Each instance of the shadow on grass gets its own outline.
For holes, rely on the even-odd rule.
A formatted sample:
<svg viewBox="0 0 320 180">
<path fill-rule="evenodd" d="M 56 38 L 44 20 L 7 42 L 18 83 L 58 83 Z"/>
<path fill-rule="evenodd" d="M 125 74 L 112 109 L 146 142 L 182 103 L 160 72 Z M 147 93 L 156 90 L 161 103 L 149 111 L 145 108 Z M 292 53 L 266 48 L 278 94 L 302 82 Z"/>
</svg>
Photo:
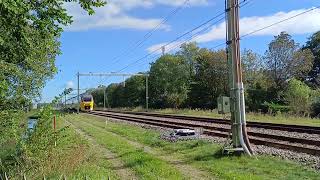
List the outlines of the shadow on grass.
<svg viewBox="0 0 320 180">
<path fill-rule="evenodd" d="M 239 157 L 243 155 L 238 153 L 230 154 L 226 154 L 224 151 L 223 147 L 220 148 L 215 150 L 214 152 L 210 153 L 205 153 L 205 152 L 200 154 L 196 154 L 195 156 L 190 159 L 190 161 L 208 161 L 216 159 L 218 160 L 219 159 L 227 157 Z"/>
</svg>

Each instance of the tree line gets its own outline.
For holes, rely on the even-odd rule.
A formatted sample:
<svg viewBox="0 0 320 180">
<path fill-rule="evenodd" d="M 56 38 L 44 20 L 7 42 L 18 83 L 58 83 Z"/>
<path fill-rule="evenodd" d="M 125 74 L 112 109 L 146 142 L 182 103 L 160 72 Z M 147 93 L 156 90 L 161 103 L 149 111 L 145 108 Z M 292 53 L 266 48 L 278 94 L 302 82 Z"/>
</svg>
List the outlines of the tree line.
<svg viewBox="0 0 320 180">
<path fill-rule="evenodd" d="M 61 132 L 54 133 L 52 126 L 52 120 L 53 112 L 48 106 L 38 113 L 37 127 L 29 134 L 26 114 L 22 111 L 28 108 L 35 99 L 39 98 L 42 89 L 47 81 L 52 78 L 58 72 L 55 63 L 56 57 L 61 54 L 60 47 L 60 37 L 64 27 L 72 23 L 72 17 L 67 13 L 66 4 L 72 2 L 79 5 L 89 14 L 93 14 L 96 7 L 101 7 L 107 3 L 101 0 L 5 0 L 0 2 L 0 133 L 0 179 L 5 179 L 5 174 L 11 179 L 23 179 L 23 173 L 27 174 L 34 171 L 39 174 L 43 173 L 38 168 L 46 165 L 42 161 L 51 157 L 53 148 L 52 137 L 59 136 L 63 133 Z M 34 177 L 31 173 L 29 177 Z"/>
<path fill-rule="evenodd" d="M 245 89 L 246 105 L 248 110 L 252 111 L 275 112 L 281 111 L 299 114 L 317 116 L 319 113 L 319 105 L 320 103 L 318 89 L 320 85 L 320 31 L 313 34 L 303 46 L 299 45 L 287 32 L 282 32 L 278 35 L 268 44 L 268 48 L 263 55 L 256 53 L 249 49 L 244 49 L 241 56 Z M 181 48 L 175 54 L 165 54 L 152 63 L 149 72 L 144 72 L 149 74 L 149 98 L 150 107 L 155 108 L 194 108 L 213 109 L 217 107 L 217 98 L 222 95 L 229 96 L 228 79 L 229 74 L 228 67 L 227 54 L 225 50 L 214 50 L 205 48 L 201 48 L 194 42 L 181 45 Z M 104 98 L 104 90 L 106 93 L 106 106 L 111 108 L 120 107 L 133 107 L 145 105 L 145 80 L 143 76 L 134 76 L 120 83 L 115 83 L 87 91 L 92 93 L 97 106 L 103 106 Z"/>
</svg>

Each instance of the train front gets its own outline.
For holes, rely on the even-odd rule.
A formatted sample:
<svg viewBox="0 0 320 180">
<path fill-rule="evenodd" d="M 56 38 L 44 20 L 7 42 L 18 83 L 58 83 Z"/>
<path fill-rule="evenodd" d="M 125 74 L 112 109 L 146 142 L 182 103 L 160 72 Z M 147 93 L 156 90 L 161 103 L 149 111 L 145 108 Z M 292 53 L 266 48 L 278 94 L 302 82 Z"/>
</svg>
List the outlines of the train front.
<svg viewBox="0 0 320 180">
<path fill-rule="evenodd" d="M 85 95 L 81 97 L 81 100 L 80 105 L 81 111 L 92 111 L 93 109 L 93 104 L 94 104 L 93 100 L 93 96 L 91 95 Z"/>
</svg>

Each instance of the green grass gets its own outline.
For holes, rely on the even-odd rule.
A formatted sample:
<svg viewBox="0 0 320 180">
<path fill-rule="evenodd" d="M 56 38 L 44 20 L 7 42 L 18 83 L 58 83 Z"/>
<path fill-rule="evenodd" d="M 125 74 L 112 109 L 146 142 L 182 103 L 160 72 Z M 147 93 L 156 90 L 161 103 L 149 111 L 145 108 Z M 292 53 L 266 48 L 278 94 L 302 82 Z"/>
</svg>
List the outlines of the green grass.
<svg viewBox="0 0 320 180">
<path fill-rule="evenodd" d="M 91 121 L 86 121 L 80 116 L 74 116 L 73 118 L 69 118 L 70 121 L 78 126 L 83 130 L 88 133 L 96 139 L 98 143 L 104 146 L 113 152 L 120 156 L 121 160 L 125 163 L 125 165 L 133 169 L 140 178 L 141 179 L 184 179 L 180 172 L 172 166 L 166 162 L 143 151 L 143 149 L 135 147 L 127 142 L 127 141 L 107 131 L 102 131 L 101 128 L 93 126 L 87 123 Z"/>
<path fill-rule="evenodd" d="M 5 125 L 0 122 L 0 129 L 1 129 L 0 133 L 4 132 L 5 133 L 0 135 L 0 170 L 6 171 L 10 171 L 10 168 L 7 168 L 11 165 L 13 165 L 16 163 L 16 159 L 15 154 L 16 156 L 17 147 L 19 142 L 19 138 L 24 134 L 27 128 L 28 117 L 34 115 L 38 111 L 34 110 L 29 112 L 17 111 L 13 112 L 7 111 L 1 111 L 0 120 L 6 122 L 6 119 L 7 120 L 11 118 L 14 120 L 9 123 Z M 7 115 L 2 115 L 2 113 L 6 114 Z M 17 126 L 15 129 L 15 125 Z"/>
<path fill-rule="evenodd" d="M 298 125 L 315 126 L 320 127 L 320 119 L 318 118 L 312 118 L 295 116 L 287 114 L 283 114 L 273 115 L 257 113 L 250 112 L 246 114 L 247 116 L 247 121 L 258 122 L 266 122 L 270 123 L 289 124 Z M 216 118 L 230 118 L 230 115 L 225 116 L 218 113 L 216 109 L 214 110 L 203 110 L 181 109 L 173 109 L 167 108 L 169 109 L 151 109 L 150 112 L 166 114 L 173 114 L 191 116 L 207 117 Z M 136 108 L 134 109 L 124 109 L 122 110 L 140 111 L 144 111 L 144 109 L 140 108 Z"/>
<path fill-rule="evenodd" d="M 220 179 L 318 179 L 320 173 L 310 168 L 302 166 L 294 162 L 274 157 L 266 156 L 256 156 L 256 158 L 252 158 L 245 156 L 221 156 L 221 146 L 201 140 L 188 141 L 182 142 L 172 143 L 165 141 L 159 139 L 159 132 L 125 124 L 109 122 L 106 125 L 105 118 L 96 117 L 85 115 L 83 115 L 77 118 L 87 124 L 89 123 L 93 126 L 99 127 L 101 132 L 102 128 L 134 141 L 153 147 L 166 154 L 170 154 L 182 159 L 187 163 L 192 165 L 199 169 L 205 170 L 213 176 L 217 177 Z"/>
<path fill-rule="evenodd" d="M 64 138 L 57 141 L 57 146 L 47 159 L 44 160 L 37 168 L 29 170 L 26 175 L 27 177 L 31 177 L 34 179 L 40 179 L 44 177 L 44 176 L 49 179 L 58 179 L 64 177 L 68 179 L 83 179 L 87 178 L 92 179 L 106 179 L 109 177 L 112 179 L 118 179 L 117 175 L 113 171 L 109 162 L 105 160 L 98 150 L 94 149 L 88 142 L 88 141 L 81 137 L 71 128 L 67 128 L 64 134 Z M 57 117 L 57 130 L 67 125 L 62 121 L 63 117 Z"/>
</svg>

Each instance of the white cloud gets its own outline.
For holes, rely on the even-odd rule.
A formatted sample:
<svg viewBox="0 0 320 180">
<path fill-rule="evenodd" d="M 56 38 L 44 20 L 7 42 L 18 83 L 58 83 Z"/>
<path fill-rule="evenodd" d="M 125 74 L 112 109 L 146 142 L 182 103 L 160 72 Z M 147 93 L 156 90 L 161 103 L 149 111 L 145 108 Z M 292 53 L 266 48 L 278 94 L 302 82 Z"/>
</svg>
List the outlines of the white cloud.
<svg viewBox="0 0 320 180">
<path fill-rule="evenodd" d="M 285 31 L 292 35 L 299 34 L 313 33 L 314 32 L 320 30 L 320 9 L 315 9 L 315 10 L 297 17 L 281 23 L 272 27 L 268 28 L 258 32 L 249 36 L 255 36 L 278 35 L 280 32 Z M 251 32 L 255 30 L 260 29 L 269 25 L 296 15 L 305 11 L 309 9 L 300 9 L 287 12 L 279 12 L 272 15 L 265 16 L 261 16 L 245 17 L 240 19 L 240 36 Z M 202 34 L 192 39 L 191 41 L 195 41 L 199 43 L 203 43 L 212 41 L 225 39 L 225 22 L 213 26 L 209 32 Z M 146 49 L 149 53 L 153 48 L 167 43 L 162 43 L 160 44 L 152 46 Z"/>
<path fill-rule="evenodd" d="M 66 89 L 70 88 L 74 88 L 74 82 L 72 81 L 68 81 L 66 84 Z"/>
<path fill-rule="evenodd" d="M 292 35 L 298 34 L 302 34 L 311 33 L 320 30 L 320 9 L 315 10 L 310 12 L 299 16 L 271 27 L 255 33 L 250 36 L 278 35 L 280 32 L 285 31 Z M 240 35 L 243 35 L 272 24 L 296 15 L 305 11 L 309 9 L 298 9 L 300 10 L 295 10 L 287 12 L 279 12 L 275 14 L 267 16 L 263 16 L 245 17 L 240 19 Z M 210 31 L 197 37 L 192 40 L 199 42 L 199 43 L 212 41 L 226 38 L 225 37 L 225 21 L 216 26 L 213 26 Z"/>
<path fill-rule="evenodd" d="M 176 6 L 183 4 L 185 0 L 110 0 L 104 7 L 96 8 L 96 12 L 93 16 L 89 16 L 84 10 L 80 8 L 78 4 L 74 3 L 66 3 L 65 5 L 68 11 L 73 17 L 74 21 L 72 25 L 66 28 L 67 31 L 80 31 L 92 29 L 113 28 L 125 28 L 143 30 L 153 29 L 156 26 L 162 21 L 162 19 L 156 18 L 139 18 L 129 15 L 129 11 L 136 8 L 146 9 L 147 8 L 152 8 L 157 5 Z M 189 0 L 188 5 L 191 6 L 198 6 L 207 4 L 207 0 Z M 169 30 L 170 26 L 165 24 L 160 27 L 160 29 Z"/>
</svg>

